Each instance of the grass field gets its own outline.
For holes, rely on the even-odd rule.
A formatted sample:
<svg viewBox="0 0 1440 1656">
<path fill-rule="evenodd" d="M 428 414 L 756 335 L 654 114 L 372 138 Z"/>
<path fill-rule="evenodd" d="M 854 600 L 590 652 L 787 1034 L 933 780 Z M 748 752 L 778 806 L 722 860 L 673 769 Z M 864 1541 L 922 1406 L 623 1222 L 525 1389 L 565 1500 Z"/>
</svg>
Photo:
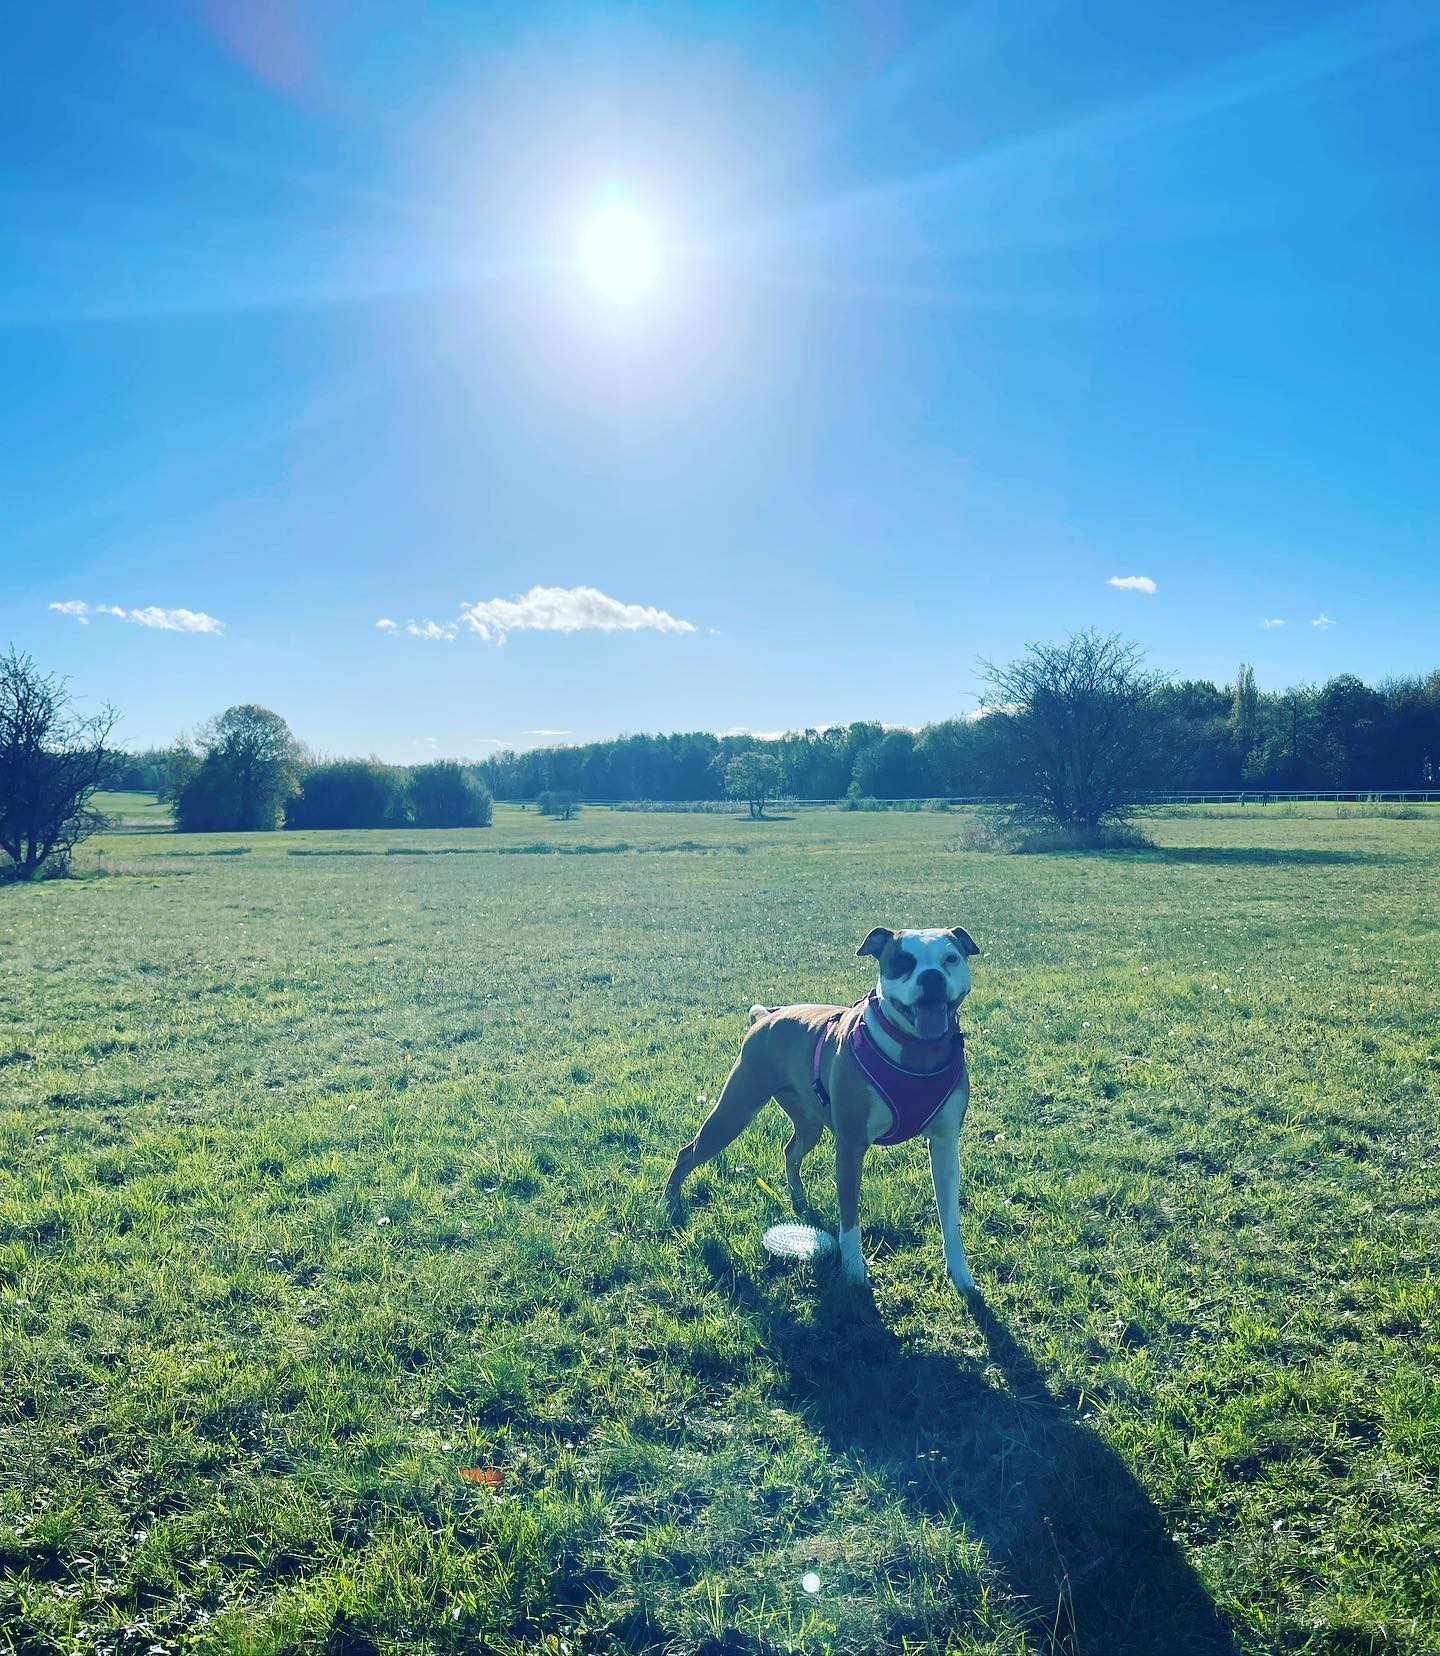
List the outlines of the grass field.
<svg viewBox="0 0 1440 1656">
<path fill-rule="evenodd" d="M 23 1652 L 726 1652 L 1412 1652 L 1440 1650 L 1440 1173 L 1435 1124 L 1440 1065 L 1440 817 L 1338 820 L 1329 814 L 1164 817 L 1155 852 L 1034 858 L 960 854 L 957 816 L 818 813 L 776 822 L 589 811 L 568 825 L 501 808 L 491 831 L 210 838 L 112 833 L 81 852 L 78 879 L 0 891 L 0 1650 Z M 688 1223 L 672 1232 L 655 1202 L 666 1168 L 728 1069 L 751 1002 L 858 997 L 870 981 L 853 948 L 872 924 L 964 923 L 984 948 L 965 1011 L 975 1092 L 964 1142 L 967 1247 L 985 1302 L 967 1305 L 945 1281 L 923 1146 L 871 1153 L 863 1208 L 874 1303 L 820 1271 L 768 1262 L 759 1237 L 779 1217 L 784 1117 L 774 1108 L 692 1183 Z M 808 1166 L 812 1194 L 834 1210 L 824 1145 Z"/>
</svg>

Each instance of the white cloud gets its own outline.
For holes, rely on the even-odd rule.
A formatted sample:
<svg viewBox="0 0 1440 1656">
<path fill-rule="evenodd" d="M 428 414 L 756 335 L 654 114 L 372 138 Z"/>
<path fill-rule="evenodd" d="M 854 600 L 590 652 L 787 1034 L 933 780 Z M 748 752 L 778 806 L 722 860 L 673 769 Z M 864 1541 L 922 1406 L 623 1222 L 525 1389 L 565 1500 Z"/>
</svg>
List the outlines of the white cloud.
<svg viewBox="0 0 1440 1656">
<path fill-rule="evenodd" d="M 165 608 L 154 606 L 127 609 L 113 604 L 94 605 L 90 613 L 107 615 L 148 629 L 218 635 L 224 632 L 224 624 L 209 614 L 182 608 Z M 86 612 L 89 607 L 78 599 L 52 604 L 50 608 L 73 616 L 83 624 L 88 624 Z"/>
<path fill-rule="evenodd" d="M 411 636 L 431 640 L 453 640 L 463 625 L 486 642 L 502 646 L 511 631 L 532 630 L 569 633 L 585 630 L 614 631 L 658 630 L 663 632 L 690 633 L 696 630 L 693 624 L 656 607 L 621 602 L 590 586 L 568 588 L 535 586 L 516 599 L 496 598 L 473 603 L 462 599 L 458 617 L 447 622 L 409 620 L 404 630 Z M 386 632 L 398 630 L 394 622 L 385 617 L 374 624 Z M 535 732 L 530 734 L 572 734 L 568 732 Z"/>
<path fill-rule="evenodd" d="M 1119 589 L 1136 591 L 1154 595 L 1157 589 L 1155 581 L 1151 577 L 1140 575 L 1111 576 L 1106 583 Z"/>
<path fill-rule="evenodd" d="M 375 622 L 376 629 L 384 631 L 388 633 L 393 633 L 398 630 L 397 624 L 393 619 L 385 618 L 381 618 Z"/>
<path fill-rule="evenodd" d="M 534 586 L 523 597 L 513 600 L 499 598 L 462 605 L 460 620 L 487 642 L 501 642 L 509 631 L 536 630 L 569 633 L 584 630 L 617 631 L 653 630 L 678 633 L 694 632 L 693 624 L 656 607 L 621 602 L 588 585 L 572 588 Z"/>
<path fill-rule="evenodd" d="M 218 634 L 223 632 L 223 623 L 204 612 L 196 612 L 183 608 L 167 609 L 151 606 L 141 609 L 133 609 L 123 613 L 123 619 L 148 628 L 186 632 Z M 113 607 L 109 613 L 118 613 Z"/>
<path fill-rule="evenodd" d="M 1310 624 L 1314 627 L 1325 630 L 1335 625 L 1334 621 L 1322 612 L 1319 616 L 1311 620 Z"/>
<path fill-rule="evenodd" d="M 561 737 L 575 734 L 572 730 L 539 728 L 521 731 L 523 735 L 539 737 Z"/>
<path fill-rule="evenodd" d="M 772 741 L 781 739 L 787 732 L 783 730 L 766 731 L 753 729 L 752 727 L 734 726 L 715 733 L 720 738 L 739 736 L 748 736 L 757 740 Z"/>
<path fill-rule="evenodd" d="M 1260 620 L 1260 626 L 1268 630 L 1279 627 L 1282 627 L 1287 624 L 1283 618 L 1268 618 Z"/>
</svg>

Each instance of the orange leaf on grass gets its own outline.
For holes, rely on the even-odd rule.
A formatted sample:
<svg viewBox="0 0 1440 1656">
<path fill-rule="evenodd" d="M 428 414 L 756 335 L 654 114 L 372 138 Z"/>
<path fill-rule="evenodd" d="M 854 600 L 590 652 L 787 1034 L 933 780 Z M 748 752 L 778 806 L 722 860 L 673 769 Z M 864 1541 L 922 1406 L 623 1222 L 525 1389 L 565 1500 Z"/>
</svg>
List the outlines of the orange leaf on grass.
<svg viewBox="0 0 1440 1656">
<path fill-rule="evenodd" d="M 502 1470 L 480 1467 L 461 1467 L 458 1476 L 468 1481 L 492 1487 L 499 1487 L 504 1481 L 504 1474 Z"/>
</svg>

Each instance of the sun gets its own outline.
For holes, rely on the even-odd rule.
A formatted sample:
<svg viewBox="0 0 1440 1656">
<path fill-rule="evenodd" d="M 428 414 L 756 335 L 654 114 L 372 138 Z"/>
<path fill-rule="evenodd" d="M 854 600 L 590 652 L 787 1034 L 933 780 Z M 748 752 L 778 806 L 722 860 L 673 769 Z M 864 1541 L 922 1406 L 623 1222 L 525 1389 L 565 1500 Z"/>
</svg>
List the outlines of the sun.
<svg viewBox="0 0 1440 1656">
<path fill-rule="evenodd" d="M 594 209 L 582 227 L 579 244 L 581 269 L 593 287 L 606 298 L 619 303 L 634 302 L 653 288 L 659 261 L 655 227 L 643 212 L 627 202 L 614 201 Z"/>
</svg>

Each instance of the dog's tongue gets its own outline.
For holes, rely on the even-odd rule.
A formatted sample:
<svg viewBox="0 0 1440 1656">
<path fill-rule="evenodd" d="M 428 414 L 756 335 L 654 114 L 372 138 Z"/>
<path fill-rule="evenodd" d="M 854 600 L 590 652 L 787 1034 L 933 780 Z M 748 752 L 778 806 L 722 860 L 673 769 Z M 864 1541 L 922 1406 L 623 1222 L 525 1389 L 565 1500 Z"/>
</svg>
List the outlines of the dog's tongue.
<svg viewBox="0 0 1440 1656">
<path fill-rule="evenodd" d="M 942 1000 L 931 1005 L 922 1002 L 913 1008 L 913 1019 L 918 1035 L 923 1039 L 939 1039 L 946 1033 L 949 1020 L 948 1006 Z"/>
</svg>

